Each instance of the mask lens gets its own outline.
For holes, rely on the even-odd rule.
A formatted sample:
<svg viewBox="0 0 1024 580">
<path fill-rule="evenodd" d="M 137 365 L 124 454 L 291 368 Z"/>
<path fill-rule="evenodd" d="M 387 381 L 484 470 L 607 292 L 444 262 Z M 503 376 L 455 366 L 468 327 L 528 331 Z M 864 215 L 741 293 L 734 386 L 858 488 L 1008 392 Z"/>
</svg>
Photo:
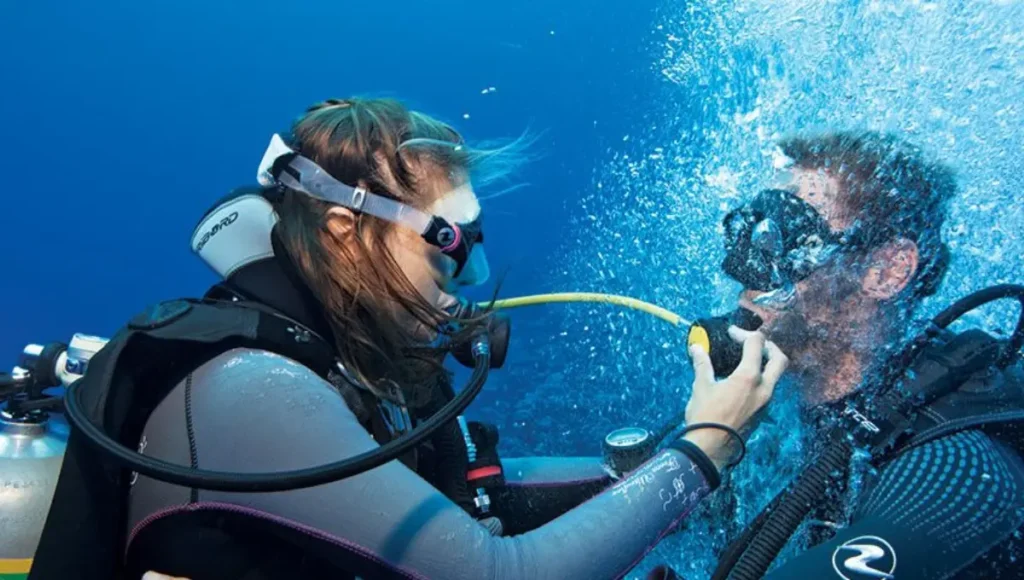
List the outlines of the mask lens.
<svg viewBox="0 0 1024 580">
<path fill-rule="evenodd" d="M 750 204 L 730 213 L 725 220 L 726 246 L 726 258 L 722 266 L 724 271 L 749 289 L 764 291 L 772 291 L 785 288 L 804 278 L 821 263 L 816 259 L 824 255 L 820 250 L 824 240 L 833 239 L 826 220 L 809 204 L 790 192 L 781 190 L 766 190 L 758 194 Z"/>
<path fill-rule="evenodd" d="M 476 245 L 471 251 L 465 265 L 456 277 L 454 281 L 457 286 L 474 286 L 486 283 L 490 275 L 489 263 L 483 245 Z"/>
<path fill-rule="evenodd" d="M 773 259 L 777 259 L 783 256 L 784 252 L 782 233 L 778 225 L 771 219 L 765 219 L 757 223 L 753 230 L 751 241 L 753 247 L 769 258 Z"/>
<path fill-rule="evenodd" d="M 464 263 L 460 265 L 456 280 L 462 285 L 476 285 L 484 283 L 489 276 L 489 267 L 482 245 L 484 238 L 482 226 L 482 214 L 469 223 L 460 225 L 464 237 L 466 248 Z M 481 247 L 476 247 L 479 243 Z"/>
<path fill-rule="evenodd" d="M 471 222 L 459 225 L 465 239 L 470 245 L 483 242 L 482 214 Z"/>
<path fill-rule="evenodd" d="M 457 224 L 457 228 L 460 233 L 459 242 L 444 252 L 456 262 L 453 282 L 460 286 L 483 284 L 489 277 L 489 265 L 482 245 L 484 238 L 481 213 L 472 222 Z"/>
</svg>

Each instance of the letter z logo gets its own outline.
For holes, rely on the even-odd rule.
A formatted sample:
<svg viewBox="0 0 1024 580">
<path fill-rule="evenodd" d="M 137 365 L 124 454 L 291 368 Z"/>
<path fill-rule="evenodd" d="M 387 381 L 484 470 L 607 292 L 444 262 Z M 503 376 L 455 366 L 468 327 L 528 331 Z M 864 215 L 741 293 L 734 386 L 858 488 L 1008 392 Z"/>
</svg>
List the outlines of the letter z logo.
<svg viewBox="0 0 1024 580">
<path fill-rule="evenodd" d="M 896 556 L 895 551 L 889 543 L 883 539 L 875 536 L 861 536 L 846 542 L 837 548 L 833 553 L 832 559 L 833 567 L 839 576 L 845 580 L 893 580 L 896 566 Z"/>
</svg>

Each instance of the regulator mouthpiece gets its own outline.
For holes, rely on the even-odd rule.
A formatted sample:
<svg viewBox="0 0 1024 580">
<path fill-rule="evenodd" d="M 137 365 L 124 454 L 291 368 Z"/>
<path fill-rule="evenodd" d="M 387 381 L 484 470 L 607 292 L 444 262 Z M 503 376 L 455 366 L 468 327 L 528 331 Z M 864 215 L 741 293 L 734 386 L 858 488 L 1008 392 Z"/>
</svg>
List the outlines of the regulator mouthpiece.
<svg viewBox="0 0 1024 580">
<path fill-rule="evenodd" d="M 796 286 L 791 282 L 786 282 L 779 288 L 760 295 L 753 299 L 753 304 L 774 310 L 786 310 L 793 306 L 796 296 Z"/>
<path fill-rule="evenodd" d="M 450 351 L 454 358 L 461 364 L 470 368 L 474 368 L 476 364 L 476 346 L 481 338 L 485 338 L 484 342 L 490 353 L 490 369 L 502 368 L 506 358 L 510 341 L 511 323 L 510 318 L 505 314 L 491 313 L 486 329 L 480 329 L 475 335 L 464 341 L 453 345 Z M 457 326 L 460 320 L 470 320 L 483 316 L 483 310 L 477 305 L 470 302 L 464 298 L 459 298 L 457 302 L 446 309 L 452 320 L 451 324 Z M 485 337 L 481 337 L 479 333 L 485 333 Z"/>
<path fill-rule="evenodd" d="M 753 331 L 758 329 L 763 323 L 762 319 L 751 311 L 741 308 L 722 316 L 698 319 L 689 329 L 688 345 L 700 345 L 709 354 L 716 377 L 720 378 L 728 376 L 738 367 L 742 357 L 742 346 L 734 341 L 728 334 L 728 327 L 734 325 L 745 330 Z"/>
<path fill-rule="evenodd" d="M 509 317 L 502 315 L 493 315 L 489 321 L 486 331 L 487 335 L 487 341 L 490 351 L 490 369 L 497 369 L 502 367 L 507 355 L 510 338 L 511 323 Z M 452 349 L 451 353 L 458 362 L 466 367 L 473 368 L 475 365 L 474 344 L 477 340 L 470 340 L 459 343 Z"/>
</svg>

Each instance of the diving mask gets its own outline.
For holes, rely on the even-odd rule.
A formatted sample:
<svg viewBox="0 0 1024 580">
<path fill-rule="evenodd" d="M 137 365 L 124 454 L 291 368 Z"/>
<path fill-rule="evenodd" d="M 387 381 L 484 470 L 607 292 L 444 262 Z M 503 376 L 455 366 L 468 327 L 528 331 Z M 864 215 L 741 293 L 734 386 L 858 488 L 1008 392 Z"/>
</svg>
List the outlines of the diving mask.
<svg viewBox="0 0 1024 580">
<path fill-rule="evenodd" d="M 765 301 L 787 302 L 795 293 L 795 283 L 807 278 L 812 272 L 829 262 L 842 249 L 849 249 L 859 237 L 854 231 L 836 233 L 832 231 L 826 219 L 810 204 L 789 191 L 777 189 L 767 189 L 758 194 L 749 204 L 731 211 L 724 219 L 726 257 L 721 266 L 726 274 L 743 284 L 745 288 L 765 292 Z"/>
<path fill-rule="evenodd" d="M 455 261 L 456 265 L 454 276 L 459 279 L 470 260 L 475 246 L 482 242 L 483 238 L 479 213 L 468 223 L 459 223 L 436 214 L 430 214 L 387 197 L 341 183 L 311 160 L 292 150 L 278 134 L 274 134 L 259 166 L 257 178 L 262 187 L 270 187 L 276 185 L 285 186 L 322 200 L 410 228 Z"/>
<path fill-rule="evenodd" d="M 453 273 L 453 282 L 458 286 L 469 286 L 484 284 L 490 276 L 489 266 L 483 246 L 484 236 L 482 226 L 482 214 L 479 202 L 473 190 L 467 185 L 462 185 L 445 195 L 432 205 L 430 209 L 433 214 L 447 220 L 452 226 L 451 230 L 444 233 L 442 241 L 447 241 L 448 245 L 439 249 L 455 261 L 456 267 Z"/>
</svg>

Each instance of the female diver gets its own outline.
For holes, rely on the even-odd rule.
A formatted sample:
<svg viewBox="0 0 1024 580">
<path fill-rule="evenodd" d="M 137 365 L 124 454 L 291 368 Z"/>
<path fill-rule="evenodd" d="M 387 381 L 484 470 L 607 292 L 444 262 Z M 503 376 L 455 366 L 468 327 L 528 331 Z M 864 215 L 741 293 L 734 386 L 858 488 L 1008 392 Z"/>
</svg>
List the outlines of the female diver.
<svg viewBox="0 0 1024 580">
<path fill-rule="evenodd" d="M 143 429 L 144 455 L 205 469 L 252 473 L 304 468 L 363 453 L 383 443 L 370 425 L 382 417 L 392 431 L 401 432 L 406 408 L 415 422 L 437 410 L 451 396 L 451 375 L 439 364 L 452 340 L 443 340 L 459 302 L 453 294 L 460 286 L 481 284 L 488 275 L 472 178 L 493 168 L 507 169 L 515 148 L 471 149 L 451 127 L 391 100 L 333 99 L 314 106 L 294 125 L 288 147 L 336 180 L 463 226 L 459 234 L 474 237 L 468 255 L 453 257 L 403 225 L 326 201 L 299 189 L 276 183 L 280 196 L 274 204 L 280 248 L 316 304 L 322 328 L 329 329 L 348 379 L 373 395 L 370 405 L 349 386 L 329 383 L 308 368 L 268 351 L 234 348 L 199 366 L 157 406 Z M 147 529 L 182 512 L 246 515 L 254 534 L 218 535 L 209 531 L 160 537 L 158 545 L 133 547 L 140 573 L 148 569 L 190 578 L 379 577 L 467 579 L 621 578 L 720 481 L 719 471 L 735 458 L 746 435 L 788 364 L 786 357 L 762 335 L 731 328 L 731 338 L 743 344 L 744 359 L 733 375 L 716 383 L 708 355 L 698 347 L 690 352 L 695 368 L 693 394 L 685 409 L 687 425 L 713 424 L 690 431 L 631 472 L 613 478 L 597 459 L 560 457 L 503 460 L 504 489 L 492 495 L 491 518 L 474 517 L 473 508 L 450 498 L 451 441 L 462 441 L 456 424 L 413 454 L 342 481 L 281 493 L 234 493 L 189 489 L 138 476 L 130 490 L 128 542 L 147 542 Z M 489 312 L 462 322 L 461 329 L 488 324 Z M 254 532 L 269 525 L 289 532 L 262 536 Z"/>
</svg>

